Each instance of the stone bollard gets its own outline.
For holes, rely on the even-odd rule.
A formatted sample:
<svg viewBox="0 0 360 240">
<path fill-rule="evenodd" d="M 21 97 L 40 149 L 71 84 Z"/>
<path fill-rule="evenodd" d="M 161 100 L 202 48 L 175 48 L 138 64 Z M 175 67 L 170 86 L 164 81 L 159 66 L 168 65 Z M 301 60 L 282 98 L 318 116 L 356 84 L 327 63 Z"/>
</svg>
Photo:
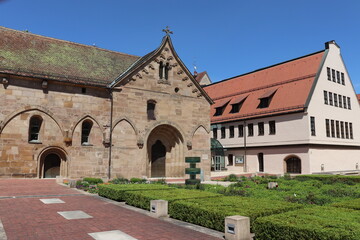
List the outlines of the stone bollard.
<svg viewBox="0 0 360 240">
<path fill-rule="evenodd" d="M 247 217 L 236 215 L 234 216 L 230 216 L 225 218 L 225 239 L 228 240 L 251 240 L 252 238 L 250 232 L 250 219 Z"/>
<path fill-rule="evenodd" d="M 71 188 L 76 188 L 76 182 L 78 181 L 74 180 L 69 180 L 69 185 L 67 185 Z"/>
<path fill-rule="evenodd" d="M 64 180 L 62 176 L 56 176 L 56 183 L 63 183 L 63 179 Z"/>
<path fill-rule="evenodd" d="M 278 187 L 278 183 L 276 182 L 269 182 L 268 185 L 268 189 L 270 189 Z"/>
<path fill-rule="evenodd" d="M 164 217 L 168 217 L 168 201 L 162 200 L 151 200 L 150 205 L 150 215 L 153 217 L 157 218 Z"/>
</svg>

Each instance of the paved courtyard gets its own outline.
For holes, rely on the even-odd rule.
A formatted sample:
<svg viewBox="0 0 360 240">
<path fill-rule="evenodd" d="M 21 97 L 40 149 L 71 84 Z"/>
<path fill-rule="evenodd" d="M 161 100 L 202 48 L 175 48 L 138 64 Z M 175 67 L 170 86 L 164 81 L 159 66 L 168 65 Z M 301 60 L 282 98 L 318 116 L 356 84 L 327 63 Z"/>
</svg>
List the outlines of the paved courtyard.
<svg viewBox="0 0 360 240">
<path fill-rule="evenodd" d="M 56 184 L 55 180 L 23 179 L 0 179 L 0 240 L 95 240 L 182 240 L 199 239 L 208 240 L 219 239 L 219 237 L 212 236 L 170 222 L 153 218 L 141 213 L 141 211 L 133 211 L 128 207 L 113 203 L 95 196 L 88 195 L 61 185 Z"/>
</svg>

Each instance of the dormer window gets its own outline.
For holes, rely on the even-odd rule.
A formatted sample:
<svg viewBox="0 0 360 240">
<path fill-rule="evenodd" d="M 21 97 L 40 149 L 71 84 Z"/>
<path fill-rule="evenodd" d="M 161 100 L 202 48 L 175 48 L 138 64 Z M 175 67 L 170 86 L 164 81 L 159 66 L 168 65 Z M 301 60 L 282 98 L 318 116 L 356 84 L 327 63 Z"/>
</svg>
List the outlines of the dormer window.
<svg viewBox="0 0 360 240">
<path fill-rule="evenodd" d="M 218 116 L 222 115 L 226 107 L 230 100 L 221 100 L 216 103 L 215 104 L 214 109 L 215 107 L 215 112 L 214 116 Z"/>
<path fill-rule="evenodd" d="M 229 112 L 232 113 L 238 113 L 240 110 L 243 104 L 243 103 L 247 97 L 248 96 L 240 96 L 236 98 L 231 101 L 230 103 L 232 107 L 231 111 Z"/>
<path fill-rule="evenodd" d="M 274 89 L 272 90 L 271 90 L 267 92 L 259 98 L 260 102 L 258 106 L 258 108 L 265 108 L 269 107 L 269 106 L 274 95 L 277 90 L 278 89 Z"/>
<path fill-rule="evenodd" d="M 157 101 L 151 100 L 150 99 L 147 103 L 147 114 L 148 120 L 156 120 L 155 112 L 156 102 Z"/>
</svg>

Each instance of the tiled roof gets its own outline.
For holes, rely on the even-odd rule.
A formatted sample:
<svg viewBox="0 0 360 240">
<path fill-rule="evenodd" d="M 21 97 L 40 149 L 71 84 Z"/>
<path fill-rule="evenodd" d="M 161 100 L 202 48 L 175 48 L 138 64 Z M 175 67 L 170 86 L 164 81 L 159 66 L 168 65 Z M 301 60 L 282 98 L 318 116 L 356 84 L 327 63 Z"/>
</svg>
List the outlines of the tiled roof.
<svg viewBox="0 0 360 240">
<path fill-rule="evenodd" d="M 359 103 L 360 103 L 360 94 L 357 94 L 357 98 Z"/>
<path fill-rule="evenodd" d="M 211 119 L 212 123 L 245 119 L 292 112 L 303 111 L 322 59 L 325 51 L 321 51 L 306 56 L 258 70 L 218 82 L 204 87 L 204 89 L 215 102 L 211 109 Z M 215 111 L 214 105 L 216 106 L 220 103 L 231 101 L 236 98 L 241 98 L 247 97 L 243 103 L 238 113 L 230 113 L 231 107 L 229 103 L 225 108 L 222 115 L 214 117 Z M 273 94 L 269 107 L 265 108 L 258 108 L 260 102 L 260 98 L 268 97 Z"/>
<path fill-rule="evenodd" d="M 37 35 L 25 32 L 0 27 L 0 73 L 5 73 L 43 78 L 82 84 L 97 85 L 106 85 L 112 82 L 118 76 L 132 65 L 140 57 L 98 48 L 98 47 L 84 45 Z"/>
</svg>

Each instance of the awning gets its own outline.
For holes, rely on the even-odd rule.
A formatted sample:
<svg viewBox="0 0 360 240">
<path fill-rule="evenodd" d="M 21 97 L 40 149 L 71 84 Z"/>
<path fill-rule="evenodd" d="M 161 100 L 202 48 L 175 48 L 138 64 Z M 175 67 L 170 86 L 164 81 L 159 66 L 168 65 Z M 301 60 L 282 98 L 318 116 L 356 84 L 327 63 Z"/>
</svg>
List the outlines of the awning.
<svg viewBox="0 0 360 240">
<path fill-rule="evenodd" d="M 212 155 L 224 156 L 225 155 L 223 146 L 222 145 L 217 139 L 211 138 L 211 149 Z"/>
<path fill-rule="evenodd" d="M 223 99 L 218 101 L 214 104 L 214 108 L 224 107 L 231 99 Z"/>
<path fill-rule="evenodd" d="M 265 94 L 263 94 L 263 95 L 259 97 L 259 99 L 266 98 L 267 98 L 273 95 L 274 93 L 275 95 L 275 92 L 279 89 L 275 88 L 277 89 L 268 90 L 270 91 L 265 92 Z"/>
<path fill-rule="evenodd" d="M 248 96 L 249 95 L 244 95 L 240 96 L 236 96 L 238 97 L 232 99 L 230 103 L 231 104 L 238 104 L 245 100 Z"/>
</svg>

